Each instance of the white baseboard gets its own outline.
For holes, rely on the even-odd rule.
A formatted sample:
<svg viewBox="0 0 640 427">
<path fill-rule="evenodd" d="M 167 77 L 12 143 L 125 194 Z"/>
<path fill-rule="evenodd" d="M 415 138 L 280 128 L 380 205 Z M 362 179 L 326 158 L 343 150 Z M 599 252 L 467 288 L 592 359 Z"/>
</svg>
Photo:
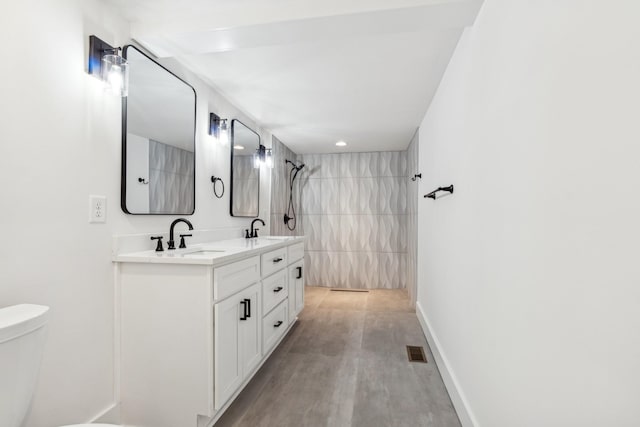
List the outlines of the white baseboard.
<svg viewBox="0 0 640 427">
<path fill-rule="evenodd" d="M 465 396 L 461 389 L 457 379 L 444 353 L 437 337 L 434 333 L 419 302 L 416 302 L 416 313 L 424 334 L 426 338 L 444 383 L 463 427 L 480 427 L 472 412 Z"/>
<path fill-rule="evenodd" d="M 113 403 L 102 411 L 88 422 L 91 423 L 97 423 L 116 424 L 120 424 L 120 407 L 118 403 Z"/>
</svg>

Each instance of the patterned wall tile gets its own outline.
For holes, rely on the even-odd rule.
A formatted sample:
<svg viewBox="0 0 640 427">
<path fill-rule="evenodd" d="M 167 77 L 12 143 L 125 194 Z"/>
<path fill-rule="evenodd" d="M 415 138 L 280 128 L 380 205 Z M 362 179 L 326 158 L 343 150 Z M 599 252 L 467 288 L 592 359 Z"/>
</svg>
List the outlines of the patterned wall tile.
<svg viewBox="0 0 640 427">
<path fill-rule="evenodd" d="M 345 251 L 357 251 L 362 250 L 359 243 L 358 229 L 359 225 L 358 220 L 359 216 L 351 215 L 339 215 L 339 228 L 344 252 Z"/>
<path fill-rule="evenodd" d="M 320 252 L 311 251 L 307 249 L 305 253 L 304 259 L 305 263 L 304 273 L 305 277 L 305 284 L 309 286 L 315 286 L 320 283 L 320 275 L 321 271 L 314 265 L 318 262 L 316 256 Z"/>
<path fill-rule="evenodd" d="M 336 178 L 340 177 L 340 154 L 324 154 L 319 156 L 319 161 L 321 165 L 321 169 L 320 174 L 322 178 Z"/>
<path fill-rule="evenodd" d="M 353 178 L 357 177 L 358 173 L 359 164 L 359 157 L 358 153 L 345 153 L 339 155 L 339 177 L 344 178 Z"/>
<path fill-rule="evenodd" d="M 381 177 L 379 180 L 379 213 L 384 214 L 402 214 L 406 213 L 406 177 Z"/>
<path fill-rule="evenodd" d="M 322 215 L 321 229 L 322 233 L 322 237 L 324 242 L 323 247 L 328 251 L 343 251 L 344 249 L 343 241 L 340 228 L 340 215 Z"/>
<path fill-rule="evenodd" d="M 322 168 L 322 164 L 320 163 L 320 159 L 321 155 L 311 154 L 305 154 L 299 157 L 298 161 L 305 164 L 305 168 L 302 169 L 299 178 L 302 174 L 302 178 L 317 179 L 323 178 L 322 177 L 323 172 Z"/>
<path fill-rule="evenodd" d="M 306 247 L 307 250 L 318 251 L 326 250 L 326 241 L 323 239 L 322 222 L 323 215 L 300 215 L 301 222 L 303 223 L 304 235 L 307 236 Z"/>
<path fill-rule="evenodd" d="M 358 179 L 350 178 L 344 178 L 339 180 L 339 206 L 341 214 L 355 214 L 359 212 L 359 190 Z"/>
<path fill-rule="evenodd" d="M 378 253 L 379 264 L 379 287 L 392 289 L 397 288 L 406 288 L 406 254 L 400 253 Z"/>
<path fill-rule="evenodd" d="M 340 253 L 336 252 L 312 251 L 307 251 L 308 257 L 304 258 L 307 261 L 305 278 L 306 282 L 309 286 L 313 286 L 336 287 L 340 286 L 340 271 L 339 267 Z"/>
<path fill-rule="evenodd" d="M 407 176 L 407 157 L 406 152 L 399 152 L 384 152 L 380 153 L 380 176 Z"/>
<path fill-rule="evenodd" d="M 259 198 L 255 196 L 259 193 L 259 181 L 256 179 L 247 179 L 241 180 L 233 178 L 233 200 L 232 211 L 235 216 L 257 216 L 259 209 Z"/>
<path fill-rule="evenodd" d="M 194 205 L 194 186 L 193 175 L 194 153 L 153 140 L 149 140 L 149 213 L 164 213 L 162 214 L 181 212 L 185 213 L 193 211 Z"/>
<path fill-rule="evenodd" d="M 380 162 L 380 153 L 376 152 L 371 152 L 369 153 L 359 153 L 358 158 L 358 177 L 375 177 L 379 176 Z"/>
<path fill-rule="evenodd" d="M 340 276 L 342 286 L 347 288 L 358 289 L 370 289 L 379 287 L 379 279 L 378 264 L 379 260 L 377 254 L 373 252 L 348 252 L 342 254 L 339 262 Z"/>
<path fill-rule="evenodd" d="M 398 237 L 398 243 L 397 252 L 406 253 L 408 249 L 408 227 L 409 215 L 405 214 L 401 214 L 399 215 L 395 215 L 398 219 L 398 229 L 397 233 Z"/>
<path fill-rule="evenodd" d="M 358 202 L 357 213 L 362 214 L 375 214 L 379 213 L 379 195 L 378 178 L 358 178 Z"/>
<path fill-rule="evenodd" d="M 342 250 L 352 252 L 378 252 L 378 215 L 340 215 L 340 237 L 342 241 Z"/>
<path fill-rule="evenodd" d="M 309 168 L 300 182 L 301 219 L 299 228 L 307 237 L 308 283 L 323 286 L 339 286 L 359 288 L 398 287 L 406 285 L 406 251 L 409 244 L 407 236 L 408 221 L 406 196 L 407 192 L 406 176 L 407 158 L 400 153 L 346 153 L 334 155 L 299 155 L 298 160 L 307 164 Z M 382 212 L 388 213 L 383 218 L 378 215 Z M 395 176 L 404 170 L 405 176 Z M 387 176 L 378 177 L 382 172 Z"/>
<path fill-rule="evenodd" d="M 359 247 L 358 251 L 371 252 L 378 252 L 379 226 L 378 215 L 358 215 L 354 217 L 358 223 L 357 246 Z"/>
<path fill-rule="evenodd" d="M 322 182 L 321 202 L 322 213 L 327 214 L 340 214 L 340 180 L 336 178 L 321 179 Z"/>
<path fill-rule="evenodd" d="M 259 169 L 254 168 L 253 159 L 251 156 L 234 156 L 233 161 L 233 178 L 242 180 L 249 179 L 257 179 L 259 176 Z"/>
<path fill-rule="evenodd" d="M 322 184 L 323 180 L 317 179 L 308 179 L 301 182 L 301 208 L 300 213 L 307 215 L 308 214 L 323 214 L 322 199 Z"/>
<path fill-rule="evenodd" d="M 406 252 L 407 240 L 406 236 L 407 230 L 407 215 L 379 215 L 378 218 L 379 231 L 378 236 L 378 252 Z"/>
</svg>

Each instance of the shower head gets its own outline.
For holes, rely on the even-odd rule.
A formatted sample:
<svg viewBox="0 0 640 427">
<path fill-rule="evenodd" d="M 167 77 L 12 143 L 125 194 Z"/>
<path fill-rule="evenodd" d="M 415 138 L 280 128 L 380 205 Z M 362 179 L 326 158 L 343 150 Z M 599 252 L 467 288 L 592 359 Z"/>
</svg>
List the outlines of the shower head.
<svg viewBox="0 0 640 427">
<path fill-rule="evenodd" d="M 291 164 L 297 171 L 299 171 L 306 165 L 303 163 L 299 165 L 298 165 L 292 161 L 288 159 L 285 159 L 285 163 Z"/>
</svg>

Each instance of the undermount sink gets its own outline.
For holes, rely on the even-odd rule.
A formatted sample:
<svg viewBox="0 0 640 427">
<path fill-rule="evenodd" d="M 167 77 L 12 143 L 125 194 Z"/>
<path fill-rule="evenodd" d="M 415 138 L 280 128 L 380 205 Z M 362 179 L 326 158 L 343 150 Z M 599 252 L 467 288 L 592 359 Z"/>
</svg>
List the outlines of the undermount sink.
<svg viewBox="0 0 640 427">
<path fill-rule="evenodd" d="M 215 256 L 220 254 L 226 252 L 226 250 L 206 249 L 202 249 L 204 250 L 199 250 L 183 254 L 183 256 Z"/>
</svg>

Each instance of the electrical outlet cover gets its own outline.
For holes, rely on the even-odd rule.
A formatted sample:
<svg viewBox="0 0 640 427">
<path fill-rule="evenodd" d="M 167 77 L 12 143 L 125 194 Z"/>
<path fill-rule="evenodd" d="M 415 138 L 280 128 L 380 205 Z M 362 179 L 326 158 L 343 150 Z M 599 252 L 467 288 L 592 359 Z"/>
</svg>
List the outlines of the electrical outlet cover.
<svg viewBox="0 0 640 427">
<path fill-rule="evenodd" d="M 90 208 L 89 215 L 90 213 L 89 222 L 92 223 L 106 223 L 106 197 L 102 196 L 90 195 L 89 200 L 90 204 Z"/>
</svg>

